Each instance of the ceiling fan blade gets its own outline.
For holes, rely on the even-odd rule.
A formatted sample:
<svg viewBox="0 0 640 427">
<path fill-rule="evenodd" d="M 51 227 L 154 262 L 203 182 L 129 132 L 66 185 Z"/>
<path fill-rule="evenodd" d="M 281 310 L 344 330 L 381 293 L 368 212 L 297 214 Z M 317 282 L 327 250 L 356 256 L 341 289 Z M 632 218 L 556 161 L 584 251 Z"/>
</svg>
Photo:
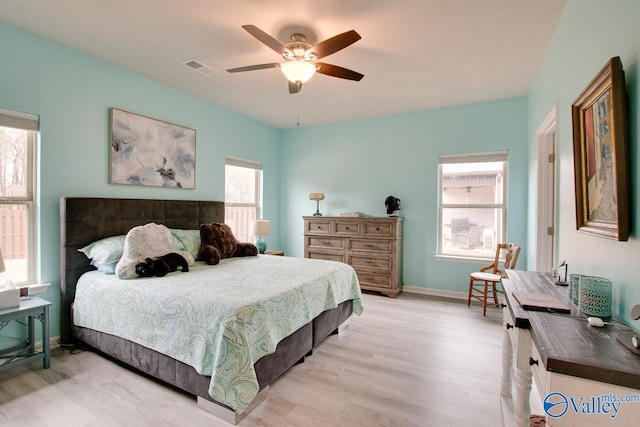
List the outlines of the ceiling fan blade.
<svg viewBox="0 0 640 427">
<path fill-rule="evenodd" d="M 294 94 L 298 93 L 301 89 L 302 84 L 298 82 L 293 82 L 289 81 L 289 92 L 290 94 Z"/>
<path fill-rule="evenodd" d="M 243 25 L 242 28 L 243 28 L 258 40 L 276 52 L 281 55 L 288 50 L 286 46 L 282 43 L 257 27 L 253 25 Z"/>
<path fill-rule="evenodd" d="M 264 69 L 272 68 L 276 68 L 280 66 L 280 64 L 278 63 L 269 63 L 265 64 L 261 64 L 249 66 L 239 67 L 225 70 L 231 73 L 249 71 Z"/>
<path fill-rule="evenodd" d="M 354 29 L 330 38 L 319 43 L 308 50 L 316 54 L 316 59 L 323 58 L 336 52 L 352 44 L 361 39 L 361 37 Z"/>
<path fill-rule="evenodd" d="M 320 63 L 316 62 L 315 64 L 317 68 L 317 73 L 325 74 L 326 75 L 350 80 L 359 81 L 364 77 L 364 75 L 354 71 L 345 68 L 330 64 L 324 63 Z"/>
</svg>

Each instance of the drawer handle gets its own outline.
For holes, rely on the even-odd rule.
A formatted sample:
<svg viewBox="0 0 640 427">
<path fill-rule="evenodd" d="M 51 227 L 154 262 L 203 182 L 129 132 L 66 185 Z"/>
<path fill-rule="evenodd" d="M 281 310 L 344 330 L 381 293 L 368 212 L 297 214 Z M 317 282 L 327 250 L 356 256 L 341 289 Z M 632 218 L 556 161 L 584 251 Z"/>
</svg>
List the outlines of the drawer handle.
<svg viewBox="0 0 640 427">
<path fill-rule="evenodd" d="M 507 307 L 506 304 L 502 303 L 501 304 L 501 308 L 503 308 L 503 309 Z"/>
<path fill-rule="evenodd" d="M 379 227 L 376 227 L 376 231 L 380 231 Z"/>
<path fill-rule="evenodd" d="M 372 265 L 376 264 L 374 262 L 370 260 L 367 260 L 364 262 L 368 265 Z"/>
<path fill-rule="evenodd" d="M 529 359 L 529 365 L 531 366 L 540 364 L 538 362 L 538 360 L 536 360 L 531 357 Z"/>
<path fill-rule="evenodd" d="M 515 327 L 511 324 L 507 323 L 506 326 L 506 328 L 507 330 L 512 328 Z"/>
<path fill-rule="evenodd" d="M 348 225 L 347 227 L 345 227 L 346 230 L 350 230 L 349 229 Z"/>
<path fill-rule="evenodd" d="M 323 228 L 321 226 L 317 226 L 317 228 L 321 230 Z"/>
<path fill-rule="evenodd" d="M 370 248 L 375 248 L 375 246 L 371 244 L 366 244 L 365 247 Z"/>
<path fill-rule="evenodd" d="M 331 246 L 329 242 L 323 242 L 323 245 L 326 246 Z"/>
</svg>

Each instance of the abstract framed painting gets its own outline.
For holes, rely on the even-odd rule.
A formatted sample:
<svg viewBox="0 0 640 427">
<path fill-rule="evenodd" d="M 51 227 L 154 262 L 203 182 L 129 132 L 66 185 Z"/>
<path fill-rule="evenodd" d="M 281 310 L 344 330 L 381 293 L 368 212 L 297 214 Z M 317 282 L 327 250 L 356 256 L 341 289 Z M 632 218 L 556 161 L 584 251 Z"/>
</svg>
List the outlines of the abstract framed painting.
<svg viewBox="0 0 640 427">
<path fill-rule="evenodd" d="M 110 183 L 115 184 L 137 185 L 189 189 L 195 189 L 196 130 L 114 108 L 110 108 Z"/>
<path fill-rule="evenodd" d="M 589 84 L 572 105 L 573 139 L 575 175 L 576 228 L 580 231 L 621 241 L 628 241 L 630 217 L 630 192 L 628 130 L 628 117 L 624 74 L 619 56 L 613 57 Z"/>
</svg>

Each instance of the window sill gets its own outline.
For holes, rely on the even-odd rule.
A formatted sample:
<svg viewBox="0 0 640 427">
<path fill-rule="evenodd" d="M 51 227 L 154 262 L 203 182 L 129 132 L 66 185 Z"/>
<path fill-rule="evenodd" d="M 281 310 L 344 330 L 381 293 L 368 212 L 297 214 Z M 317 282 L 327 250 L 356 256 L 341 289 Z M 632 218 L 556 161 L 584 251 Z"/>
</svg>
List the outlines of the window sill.
<svg viewBox="0 0 640 427">
<path fill-rule="evenodd" d="M 467 257 L 463 256 L 447 255 L 433 255 L 432 258 L 434 261 L 451 262 L 461 263 L 480 264 L 489 264 L 493 262 L 494 258 Z"/>
</svg>

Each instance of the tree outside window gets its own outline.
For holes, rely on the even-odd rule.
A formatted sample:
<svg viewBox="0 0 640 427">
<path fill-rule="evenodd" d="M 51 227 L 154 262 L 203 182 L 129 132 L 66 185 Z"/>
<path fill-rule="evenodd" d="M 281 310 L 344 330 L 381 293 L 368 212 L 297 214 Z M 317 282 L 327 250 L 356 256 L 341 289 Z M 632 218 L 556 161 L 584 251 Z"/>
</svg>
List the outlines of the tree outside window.
<svg viewBox="0 0 640 427">
<path fill-rule="evenodd" d="M 6 271 L 3 276 L 15 283 L 35 282 L 35 251 L 34 190 L 35 174 L 33 162 L 38 124 L 37 117 L 21 113 L 15 113 L 5 110 L 0 110 L 0 243 Z"/>
</svg>

